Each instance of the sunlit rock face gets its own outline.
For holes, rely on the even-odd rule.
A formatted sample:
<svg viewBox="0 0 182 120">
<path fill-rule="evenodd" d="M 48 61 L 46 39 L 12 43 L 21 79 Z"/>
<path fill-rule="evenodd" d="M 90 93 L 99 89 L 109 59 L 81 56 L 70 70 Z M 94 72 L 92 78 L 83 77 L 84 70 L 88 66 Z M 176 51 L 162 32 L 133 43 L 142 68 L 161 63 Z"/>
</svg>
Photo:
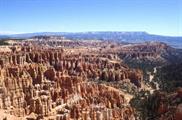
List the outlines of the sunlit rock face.
<svg viewBox="0 0 182 120">
<path fill-rule="evenodd" d="M 20 117 L 27 117 L 27 119 L 44 119 L 67 120 L 73 119 L 94 120 L 115 120 L 119 119 L 126 120 L 134 120 L 134 110 L 130 107 L 123 94 L 119 90 L 104 84 L 98 84 L 93 81 L 102 81 L 113 82 L 122 81 L 128 79 L 133 84 L 139 88 L 141 87 L 142 73 L 140 70 L 131 69 L 122 63 L 114 61 L 115 57 L 116 56 L 96 54 L 68 54 L 62 49 L 54 49 L 48 48 L 46 49 L 34 47 L 20 47 L 19 50 L 13 48 L 11 52 L 0 55 L 0 109 L 6 110 L 8 114 Z"/>
</svg>

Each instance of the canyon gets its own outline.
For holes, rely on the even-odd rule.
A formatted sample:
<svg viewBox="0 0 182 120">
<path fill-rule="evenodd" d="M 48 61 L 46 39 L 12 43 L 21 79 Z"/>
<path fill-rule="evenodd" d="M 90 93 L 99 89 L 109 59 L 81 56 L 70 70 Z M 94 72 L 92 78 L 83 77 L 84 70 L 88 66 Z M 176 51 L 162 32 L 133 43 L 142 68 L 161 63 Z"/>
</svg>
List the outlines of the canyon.
<svg viewBox="0 0 182 120">
<path fill-rule="evenodd" d="M 150 61 L 149 63 L 168 64 L 176 60 L 181 59 L 175 49 L 164 43 L 151 42 L 132 44 L 126 44 L 108 41 L 92 40 L 70 40 L 63 37 L 51 36 L 36 36 L 32 38 L 20 41 L 9 41 L 10 45 L 1 47 L 0 52 L 0 113 L 2 113 L 2 120 L 16 119 L 17 120 L 38 120 L 42 119 L 49 120 L 126 120 L 134 120 L 138 119 L 136 115 L 137 109 L 131 105 L 131 102 L 139 92 L 145 91 L 146 86 L 144 72 L 141 68 L 133 67 L 132 66 L 136 61 L 141 63 L 145 61 Z M 149 101 L 154 96 L 152 100 L 156 100 L 158 104 L 153 111 L 158 111 L 157 116 L 159 119 L 164 120 L 171 118 L 178 120 L 182 119 L 181 104 L 181 88 L 178 88 L 169 95 L 158 92 L 152 96 L 145 99 Z M 168 98 L 173 100 L 172 105 L 162 103 Z M 171 114 L 171 117 L 166 114 L 172 111 L 176 111 Z M 132 61 L 132 65 L 128 63 Z M 173 59 L 170 58 L 172 55 Z M 173 105 L 173 107 L 168 107 Z M 146 103 L 147 101 L 142 102 Z"/>
</svg>

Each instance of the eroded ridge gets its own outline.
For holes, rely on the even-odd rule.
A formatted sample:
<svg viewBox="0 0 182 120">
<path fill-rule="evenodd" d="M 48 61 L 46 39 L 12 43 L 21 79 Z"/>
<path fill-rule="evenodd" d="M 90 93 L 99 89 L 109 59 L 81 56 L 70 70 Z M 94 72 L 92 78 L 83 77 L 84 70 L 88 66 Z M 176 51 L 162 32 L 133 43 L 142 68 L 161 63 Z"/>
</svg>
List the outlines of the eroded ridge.
<svg viewBox="0 0 182 120">
<path fill-rule="evenodd" d="M 99 120 L 106 119 L 114 119 L 112 120 L 121 119 L 134 119 L 134 110 L 130 106 L 125 98 L 124 93 L 110 86 L 95 83 L 95 81 L 105 81 L 109 82 L 114 81 L 122 81 L 128 79 L 131 83 L 140 88 L 142 79 L 142 72 L 139 70 L 131 69 L 122 63 L 108 55 L 96 54 L 68 54 L 61 48 L 52 49 L 52 48 L 41 49 L 37 47 L 23 47 L 19 46 L 19 48 L 12 47 L 12 52 L 5 53 L 1 54 L 0 61 L 0 108 L 5 110 L 7 114 L 13 115 L 23 119 L 55 119 L 59 120 L 80 119 L 86 120 L 89 119 L 95 119 Z"/>
</svg>

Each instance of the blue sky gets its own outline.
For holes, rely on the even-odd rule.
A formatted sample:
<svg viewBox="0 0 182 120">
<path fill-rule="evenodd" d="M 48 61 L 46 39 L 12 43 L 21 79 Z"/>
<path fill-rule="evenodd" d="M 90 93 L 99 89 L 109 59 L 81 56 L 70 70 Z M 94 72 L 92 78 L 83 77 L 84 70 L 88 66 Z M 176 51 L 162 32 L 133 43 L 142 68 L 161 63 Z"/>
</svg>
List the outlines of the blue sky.
<svg viewBox="0 0 182 120">
<path fill-rule="evenodd" d="M 0 33 L 16 33 L 39 32 L 74 32 L 97 31 L 145 31 L 154 34 L 176 36 L 182 36 L 182 0 L 0 0 Z"/>
</svg>

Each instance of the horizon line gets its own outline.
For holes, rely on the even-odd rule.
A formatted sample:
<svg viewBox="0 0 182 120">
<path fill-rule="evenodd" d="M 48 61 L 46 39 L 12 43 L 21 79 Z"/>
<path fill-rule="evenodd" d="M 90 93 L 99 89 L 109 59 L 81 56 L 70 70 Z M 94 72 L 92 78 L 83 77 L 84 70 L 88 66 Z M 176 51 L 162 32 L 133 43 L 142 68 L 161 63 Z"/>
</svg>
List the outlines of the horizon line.
<svg viewBox="0 0 182 120">
<path fill-rule="evenodd" d="M 133 33 L 131 32 L 135 33 L 133 32 L 140 33 L 145 33 L 151 35 L 167 36 L 172 37 L 182 37 L 182 35 L 168 35 L 164 34 L 166 35 L 152 33 L 145 31 L 118 31 L 114 30 L 116 31 L 108 30 L 104 31 L 100 30 L 101 31 L 97 30 L 99 31 L 66 31 L 67 32 L 59 31 L 49 31 L 51 32 L 45 31 L 31 32 L 20 32 L 6 31 L 0 31 L 0 36 L 4 35 L 8 35 L 6 36 L 11 35 L 9 36 L 14 35 L 28 34 L 41 33 L 94 33 L 95 32 L 95 33 L 99 32 L 97 33 L 102 32 L 117 32 L 120 33 L 118 32 L 123 33 Z"/>
</svg>

